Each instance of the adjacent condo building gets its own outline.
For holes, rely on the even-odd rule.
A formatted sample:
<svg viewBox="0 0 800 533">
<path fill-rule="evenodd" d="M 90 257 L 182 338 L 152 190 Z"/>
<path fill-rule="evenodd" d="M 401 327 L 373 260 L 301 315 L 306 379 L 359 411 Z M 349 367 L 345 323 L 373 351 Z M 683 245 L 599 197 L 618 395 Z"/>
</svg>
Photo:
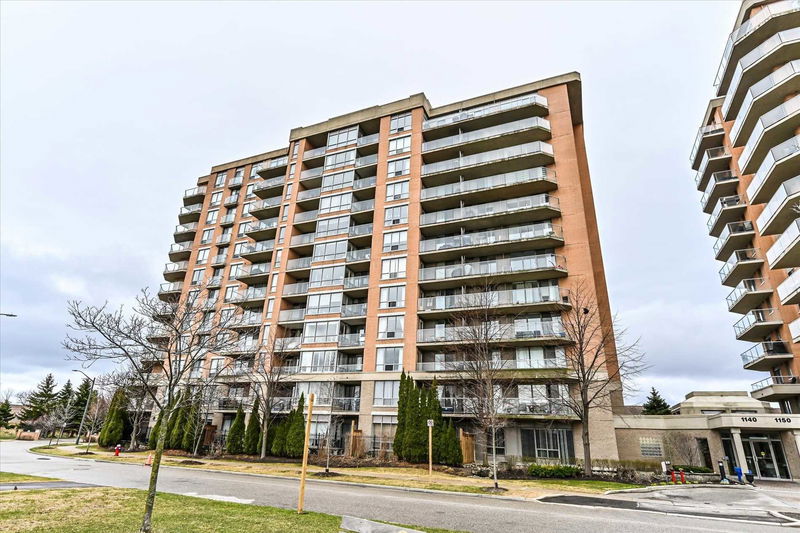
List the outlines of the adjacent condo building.
<svg viewBox="0 0 800 533">
<path fill-rule="evenodd" d="M 183 298 L 198 290 L 208 291 L 207 300 L 240 316 L 237 326 L 239 342 L 255 346 L 271 335 L 285 340 L 284 392 L 272 412 L 287 412 L 302 394 L 315 393 L 314 433 L 322 433 L 333 415 L 346 421 L 336 429 L 342 442 L 350 431 L 359 431 L 373 450 L 390 448 L 397 417 L 398 388 L 401 370 L 426 383 L 436 378 L 443 413 L 469 432 L 471 426 L 458 385 L 448 380 L 447 346 L 457 335 L 452 315 L 475 304 L 488 276 L 493 280 L 492 299 L 508 326 L 500 357 L 517 371 L 517 385 L 504 407 L 509 421 L 498 442 L 499 454 L 568 460 L 581 448 L 577 420 L 557 399 L 572 393 L 563 349 L 570 342 L 561 325 L 561 314 L 570 308 L 569 289 L 579 283 L 588 288 L 606 318 L 610 313 L 584 141 L 580 76 L 574 72 L 435 108 L 423 93 L 290 130 L 288 146 L 214 167 L 184 194 L 160 296 Z M 251 385 L 236 375 L 253 361 L 237 360 L 220 385 L 208 423 L 224 436 L 239 405 L 250 406 L 253 397 Z M 617 451 L 611 409 L 593 414 L 593 456 L 616 459 Z M 206 365 L 192 370 L 204 374 L 225 363 L 225 354 L 210 354 Z"/>
<path fill-rule="evenodd" d="M 722 263 L 719 273 L 721 283 L 731 289 L 727 301 L 728 310 L 737 315 L 733 328 L 736 338 L 751 345 L 741 354 L 743 368 L 768 373 L 753 383 L 751 393 L 755 399 L 779 403 L 784 413 L 800 413 L 800 314 L 800 158 L 800 0 L 786 0 L 771 2 L 745 0 L 742 5 L 724 51 L 715 81 L 716 93 L 705 113 L 690 156 L 703 211 L 708 214 L 708 233 L 716 239 L 713 248 L 714 257 Z"/>
</svg>

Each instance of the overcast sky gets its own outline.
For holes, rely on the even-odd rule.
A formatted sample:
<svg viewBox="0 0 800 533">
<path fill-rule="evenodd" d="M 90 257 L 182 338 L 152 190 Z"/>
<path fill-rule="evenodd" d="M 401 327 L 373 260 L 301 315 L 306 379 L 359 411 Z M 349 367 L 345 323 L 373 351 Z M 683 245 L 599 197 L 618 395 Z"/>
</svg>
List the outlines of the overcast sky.
<svg viewBox="0 0 800 533">
<path fill-rule="evenodd" d="M 214 165 L 287 145 L 289 128 L 315 123 L 343 113 L 425 92 L 434 106 L 575 70 L 582 74 L 586 139 L 612 307 L 634 337 L 640 337 L 652 367 L 642 379 L 643 394 L 653 384 L 675 403 L 689 390 L 745 389 L 761 375 L 742 369 L 739 354 L 750 346 L 734 339 L 732 325 L 737 317 L 727 312 L 718 270 L 687 157 L 712 90 L 712 83 L 739 2 L 593 2 L 581 3 L 236 3 L 70 3 L 2 2 L 0 35 L 1 251 L 0 308 L 20 316 L 0 319 L 0 388 L 29 389 L 51 370 L 62 384 L 76 367 L 59 347 L 65 333 L 65 300 L 76 297 L 93 303 L 129 301 L 141 287 L 159 285 L 183 191 Z"/>
</svg>

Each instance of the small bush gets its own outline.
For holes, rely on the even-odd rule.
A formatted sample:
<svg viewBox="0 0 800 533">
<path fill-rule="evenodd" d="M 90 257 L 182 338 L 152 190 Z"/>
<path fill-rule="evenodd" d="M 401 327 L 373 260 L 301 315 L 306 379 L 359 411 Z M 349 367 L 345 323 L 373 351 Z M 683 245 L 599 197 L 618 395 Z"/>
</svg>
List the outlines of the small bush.
<svg viewBox="0 0 800 533">
<path fill-rule="evenodd" d="M 686 465 L 672 465 L 672 468 L 677 471 L 680 470 L 684 470 L 685 472 L 702 473 L 714 473 L 713 469 L 707 467 Z"/>
<path fill-rule="evenodd" d="M 547 465 L 531 464 L 528 468 L 528 474 L 533 477 L 544 478 L 571 478 L 575 477 L 581 473 L 581 469 L 577 466 L 563 465 Z"/>
</svg>

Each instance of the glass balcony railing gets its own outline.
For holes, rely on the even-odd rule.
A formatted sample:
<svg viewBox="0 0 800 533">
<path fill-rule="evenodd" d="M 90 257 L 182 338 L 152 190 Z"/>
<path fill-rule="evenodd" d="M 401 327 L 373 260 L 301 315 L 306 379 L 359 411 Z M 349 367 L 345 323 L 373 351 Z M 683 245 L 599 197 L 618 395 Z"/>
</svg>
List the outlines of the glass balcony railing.
<svg viewBox="0 0 800 533">
<path fill-rule="evenodd" d="M 308 282 L 298 282 L 300 283 L 288 284 L 284 285 L 283 290 L 283 295 L 295 295 L 304 294 L 308 292 L 309 285 Z"/>
<path fill-rule="evenodd" d="M 760 260 L 761 258 L 758 250 L 750 248 L 750 249 L 735 250 L 731 257 L 720 269 L 719 273 L 721 280 L 724 281 L 733 269 L 742 262 Z"/>
<path fill-rule="evenodd" d="M 789 331 L 793 342 L 800 342 L 800 318 L 793 320 L 789 325 Z"/>
<path fill-rule="evenodd" d="M 791 355 L 791 351 L 789 351 L 785 342 L 781 341 L 768 341 L 759 343 L 741 354 L 742 362 L 746 365 L 758 359 L 769 356 L 780 355 Z"/>
<path fill-rule="evenodd" d="M 511 147 L 488 151 L 439 162 L 422 165 L 422 176 L 472 166 L 494 162 L 541 153 L 551 156 L 553 155 L 553 149 L 551 145 L 542 141 L 535 141 L 537 142 L 528 143 Z"/>
<path fill-rule="evenodd" d="M 351 334 L 345 334 L 339 335 L 338 341 L 338 345 L 342 347 L 358 347 L 364 345 L 365 338 L 363 333 L 355 333 Z"/>
<path fill-rule="evenodd" d="M 726 224 L 726 225 L 713 247 L 715 254 L 719 253 L 730 237 L 740 234 L 754 231 L 753 223 L 750 221 L 739 221 Z"/>
<path fill-rule="evenodd" d="M 508 415 L 541 415 L 572 416 L 573 412 L 563 403 L 557 400 L 549 401 L 545 399 L 521 398 L 504 398 L 500 400 L 499 412 Z M 472 399 L 468 398 L 462 398 L 446 397 L 439 400 L 444 414 L 448 413 L 457 414 L 474 412 L 472 405 Z"/>
<path fill-rule="evenodd" d="M 308 221 L 315 220 L 318 216 L 319 213 L 318 210 L 307 211 L 303 212 L 295 213 L 294 218 L 295 223 Z"/>
<path fill-rule="evenodd" d="M 347 277 L 344 280 L 344 289 L 355 289 L 368 287 L 369 283 L 369 278 L 368 274 L 363 276 L 359 276 Z"/>
<path fill-rule="evenodd" d="M 361 249 L 351 250 L 347 252 L 346 259 L 347 262 L 355 262 L 360 261 L 369 260 L 371 256 L 371 250 L 372 249 L 368 248 Z"/>
<path fill-rule="evenodd" d="M 537 94 L 531 94 L 507 100 L 493 103 L 469 109 L 430 119 L 423 122 L 423 130 L 427 130 L 458 123 L 515 109 L 533 105 L 538 105 L 546 108 L 548 104 L 547 100 L 544 96 Z"/>
<path fill-rule="evenodd" d="M 737 336 L 738 337 L 745 333 L 754 326 L 770 322 L 780 321 L 780 318 L 776 310 L 771 308 L 765 309 L 756 309 L 749 312 L 741 319 L 734 324 L 734 330 Z"/>
<path fill-rule="evenodd" d="M 699 187 L 703 181 L 706 169 L 709 163 L 712 159 L 716 159 L 722 157 L 731 156 L 728 148 L 724 146 L 708 148 L 704 154 L 699 166 L 695 179 L 696 185 Z"/>
<path fill-rule="evenodd" d="M 263 220 L 251 223 L 248 227 L 247 233 L 270 230 L 277 228 L 278 222 L 277 216 L 272 218 Z"/>
<path fill-rule="evenodd" d="M 281 205 L 281 197 L 273 197 L 254 202 L 250 209 L 251 212 L 259 210 L 267 209 Z"/>
<path fill-rule="evenodd" d="M 487 340 L 491 342 L 498 342 L 516 339 L 520 340 L 550 337 L 566 338 L 566 334 L 559 318 L 549 322 L 527 323 L 519 326 L 513 323 L 500 324 L 496 327 L 486 328 L 492 330 L 488 335 L 480 333 L 483 328 L 466 326 L 449 326 L 433 328 L 418 329 L 417 341 L 423 343 L 446 342 L 474 342 L 476 334 L 480 334 Z"/>
<path fill-rule="evenodd" d="M 436 311 L 462 309 L 489 306 L 529 305 L 552 302 L 561 303 L 568 293 L 556 287 L 531 288 L 462 294 L 455 295 L 424 297 L 418 299 L 418 311 Z"/>
<path fill-rule="evenodd" d="M 211 263 L 213 265 L 219 265 L 225 263 L 227 259 L 227 254 L 223 253 L 224 254 L 219 254 L 213 257 L 212 256 Z"/>
<path fill-rule="evenodd" d="M 372 176 L 370 177 L 364 178 L 353 181 L 352 186 L 354 190 L 359 190 L 374 187 L 376 183 L 376 176 Z"/>
<path fill-rule="evenodd" d="M 422 143 L 422 151 L 425 152 L 476 141 L 535 128 L 545 129 L 550 132 L 550 125 L 549 121 L 540 117 L 534 117 L 526 119 L 507 123 L 482 129 L 429 141 Z"/>
<path fill-rule="evenodd" d="M 547 222 L 528 225 L 519 226 L 438 238 L 421 240 L 419 246 L 420 252 L 429 252 L 468 247 L 503 243 L 507 242 L 547 237 L 551 238 L 562 239 L 561 227 Z"/>
<path fill-rule="evenodd" d="M 275 244 L 274 240 L 270 240 L 266 241 L 259 241 L 253 244 L 245 245 L 242 249 L 242 255 L 257 253 L 262 252 L 268 252 L 273 250 Z"/>
<path fill-rule="evenodd" d="M 757 292 L 770 290 L 769 284 L 762 278 L 749 278 L 741 281 L 729 294 L 726 298 L 727 305 L 729 310 L 735 306 L 745 295 Z"/>
<path fill-rule="evenodd" d="M 202 204 L 193 204 L 195 205 L 185 206 L 180 208 L 179 212 L 179 216 L 184 216 L 192 214 L 200 213 L 202 210 Z"/>
<path fill-rule="evenodd" d="M 795 219 L 781 235 L 776 240 L 769 249 L 766 254 L 766 259 L 770 265 L 774 265 L 786 252 L 790 247 L 795 245 L 800 235 L 800 220 Z"/>
<path fill-rule="evenodd" d="M 287 261 L 287 270 L 308 269 L 311 265 L 313 257 L 302 257 L 293 259 Z"/>
<path fill-rule="evenodd" d="M 303 156 L 304 160 L 323 156 L 327 150 L 327 146 L 320 147 L 304 151 Z"/>
<path fill-rule="evenodd" d="M 359 201 L 351 203 L 350 209 L 351 213 L 363 212 L 366 211 L 373 210 L 375 202 L 374 199 L 369 199 L 367 200 Z"/>
<path fill-rule="evenodd" d="M 191 223 L 176 225 L 174 233 L 177 234 L 196 232 L 198 225 L 196 222 Z"/>
<path fill-rule="evenodd" d="M 281 177 L 272 178 L 259 182 L 255 183 L 253 190 L 255 192 L 265 190 L 282 186 L 285 180 L 284 176 L 279 176 Z"/>
<path fill-rule="evenodd" d="M 179 262 L 167 263 L 164 270 L 164 274 L 170 273 L 185 272 L 188 268 L 188 261 L 181 261 Z"/>
<path fill-rule="evenodd" d="M 788 376 L 778 375 L 774 375 L 756 382 L 751 385 L 751 392 L 756 392 L 771 386 L 780 385 L 792 385 L 800 383 L 800 379 L 796 376 L 786 375 Z"/>
<path fill-rule="evenodd" d="M 291 246 L 298 246 L 311 243 L 315 240 L 315 233 L 308 233 L 306 234 L 299 234 L 292 237 L 290 242 Z"/>
<path fill-rule="evenodd" d="M 797 293 L 800 288 L 800 269 L 795 269 L 783 282 L 778 285 L 777 292 L 780 300 L 783 301 Z"/>
<path fill-rule="evenodd" d="M 784 82 L 796 74 L 800 73 L 800 59 L 789 62 L 749 87 L 747 91 L 731 130 L 730 138 L 738 141 L 739 135 L 747 119 L 754 101 L 778 85 Z"/>
<path fill-rule="evenodd" d="M 422 189 L 421 192 L 421 200 L 427 200 L 440 198 L 472 192 L 514 185 L 521 183 L 526 183 L 546 180 L 551 181 L 555 181 L 555 173 L 549 170 L 545 167 L 538 167 L 534 168 L 460 182 Z"/>
<path fill-rule="evenodd" d="M 741 205 L 745 205 L 738 195 L 734 195 L 720 198 L 716 206 L 709 217 L 707 225 L 710 232 L 716 224 L 720 215 L 724 209 Z"/>
<path fill-rule="evenodd" d="M 283 156 L 271 160 L 268 162 L 267 167 L 269 169 L 277 168 L 283 166 L 285 166 L 288 162 L 288 156 Z"/>
<path fill-rule="evenodd" d="M 760 193 L 775 166 L 785 159 L 795 155 L 800 151 L 800 134 L 785 141 L 771 149 L 765 157 L 762 163 L 747 188 L 747 195 L 751 200 L 752 203 L 764 203 L 756 201 L 761 197 Z"/>
<path fill-rule="evenodd" d="M 707 135 L 722 133 L 724 130 L 722 124 L 716 123 L 700 127 L 696 136 L 691 152 L 689 160 L 693 162 L 697 154 L 698 149 L 703 139 Z"/>
<path fill-rule="evenodd" d="M 243 266 L 237 276 L 237 280 L 245 277 L 249 277 L 262 275 L 266 275 L 270 273 L 271 268 L 270 264 L 266 263 L 255 263 L 248 266 Z"/>
<path fill-rule="evenodd" d="M 180 292 L 183 287 L 183 282 L 173 282 L 171 283 L 164 283 L 160 285 L 159 292 L 160 294 Z"/>
<path fill-rule="evenodd" d="M 790 42 L 800 39 L 800 27 L 785 30 L 774 34 L 751 51 L 744 55 L 739 61 L 730 82 L 722 108 L 723 116 L 728 117 L 741 80 L 745 71 L 784 44 Z"/>
<path fill-rule="evenodd" d="M 364 146 L 376 143 L 378 142 L 380 136 L 378 132 L 370 135 L 362 136 L 357 139 L 357 146 Z"/>
<path fill-rule="evenodd" d="M 540 254 L 471 262 L 438 266 L 424 267 L 419 270 L 419 281 L 440 280 L 473 276 L 489 276 L 493 275 L 534 270 L 555 269 L 566 271 L 566 260 L 564 256 L 553 254 Z"/>
<path fill-rule="evenodd" d="M 359 157 L 355 159 L 355 167 L 361 167 L 371 165 L 373 165 L 377 163 L 378 158 L 377 154 L 367 155 L 368 156 Z"/>
<path fill-rule="evenodd" d="M 227 214 L 219 218 L 220 225 L 230 225 L 234 223 L 235 219 L 235 214 Z"/>
<path fill-rule="evenodd" d="M 757 219 L 757 225 L 763 234 L 765 229 L 769 225 L 775 214 L 782 208 L 789 198 L 800 193 L 800 174 L 782 183 L 769 201 L 765 206 L 762 212 Z"/>
<path fill-rule="evenodd" d="M 559 209 L 559 202 L 557 198 L 549 194 L 539 194 L 530 196 L 476 205 L 427 213 L 420 215 L 420 225 L 438 224 L 455 221 L 486 217 L 542 207 L 550 207 L 554 209 Z"/>
<path fill-rule="evenodd" d="M 217 244 L 226 244 L 230 242 L 232 234 L 228 233 L 226 234 L 222 234 L 218 236 L 215 242 Z"/>
<path fill-rule="evenodd" d="M 170 249 L 170 253 L 179 253 L 184 252 L 191 251 L 192 246 L 192 242 L 185 242 L 181 243 L 175 243 L 171 244 Z"/>
<path fill-rule="evenodd" d="M 200 186 L 198 187 L 190 188 L 185 191 L 183 197 L 186 198 L 194 197 L 198 196 L 202 196 L 206 194 L 207 188 L 204 186 Z"/>
<path fill-rule="evenodd" d="M 320 195 L 321 190 L 318 186 L 317 188 L 299 191 L 297 196 L 297 200 L 300 201 L 318 198 Z"/>
<path fill-rule="evenodd" d="M 300 175 L 300 180 L 304 180 L 313 178 L 321 176 L 324 170 L 323 167 L 317 167 L 311 169 L 303 170 Z"/>
<path fill-rule="evenodd" d="M 300 308 L 298 309 L 289 309 L 280 311 L 279 316 L 279 321 L 283 322 L 292 321 L 296 321 L 303 320 L 306 314 L 306 308 Z"/>
<path fill-rule="evenodd" d="M 266 288 L 260 287 L 253 287 L 244 291 L 240 291 L 233 294 L 229 301 L 232 302 L 239 302 L 252 301 L 263 300 L 266 296 Z"/>
<path fill-rule="evenodd" d="M 514 370 L 567 368 L 567 362 L 563 353 L 556 353 L 554 357 L 545 357 L 530 359 L 498 359 L 493 364 L 494 368 L 505 370 Z M 457 371 L 464 370 L 467 366 L 464 361 L 445 361 L 417 362 L 416 367 L 417 371 L 423 371 L 428 372 L 437 371 L 441 372 L 446 371 Z"/>
<path fill-rule="evenodd" d="M 359 304 L 353 304 L 343 305 L 341 308 L 340 313 L 342 317 L 357 317 L 366 316 L 367 308 L 367 304 L 363 303 Z"/>
<path fill-rule="evenodd" d="M 770 127 L 800 110 L 800 96 L 799 94 L 761 116 L 756 123 L 748 141 L 740 155 L 738 160 L 740 168 L 743 169 L 748 166 L 754 150 L 761 140 L 764 131 Z"/>
<path fill-rule="evenodd" d="M 221 285 L 222 281 L 222 276 L 214 276 L 210 278 L 209 278 L 207 282 L 207 287 L 218 287 Z"/>
<path fill-rule="evenodd" d="M 352 237 L 367 235 L 371 234 L 373 230 L 373 224 L 369 223 L 370 224 L 366 224 L 351 226 L 348 231 L 349 236 Z"/>
<path fill-rule="evenodd" d="M 739 178 L 730 170 L 725 170 L 712 173 L 709 182 L 701 199 L 701 205 L 703 209 L 706 209 L 714 188 L 716 187 L 717 183 L 723 183 L 723 182 L 736 180 Z"/>
</svg>

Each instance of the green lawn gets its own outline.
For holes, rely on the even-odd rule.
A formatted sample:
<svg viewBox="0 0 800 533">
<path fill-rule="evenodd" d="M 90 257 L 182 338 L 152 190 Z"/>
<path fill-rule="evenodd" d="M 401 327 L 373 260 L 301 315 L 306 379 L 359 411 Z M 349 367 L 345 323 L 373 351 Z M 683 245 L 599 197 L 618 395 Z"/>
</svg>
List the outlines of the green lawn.
<svg viewBox="0 0 800 533">
<path fill-rule="evenodd" d="M 146 491 L 132 489 L 103 488 L 19 491 L 0 493 L 0 531 L 40 533 L 134 533 L 139 529 Z M 156 500 L 153 523 L 156 533 L 339 533 L 340 517 L 318 513 L 305 513 L 300 515 L 290 510 L 218 501 L 163 493 L 159 493 Z M 432 533 L 448 533 L 448 530 L 406 526 Z"/>
<path fill-rule="evenodd" d="M 56 481 L 56 479 L 52 478 L 19 474 L 4 472 L 0 472 L 0 482 L 4 483 L 13 482 L 28 482 L 51 481 Z"/>
</svg>

